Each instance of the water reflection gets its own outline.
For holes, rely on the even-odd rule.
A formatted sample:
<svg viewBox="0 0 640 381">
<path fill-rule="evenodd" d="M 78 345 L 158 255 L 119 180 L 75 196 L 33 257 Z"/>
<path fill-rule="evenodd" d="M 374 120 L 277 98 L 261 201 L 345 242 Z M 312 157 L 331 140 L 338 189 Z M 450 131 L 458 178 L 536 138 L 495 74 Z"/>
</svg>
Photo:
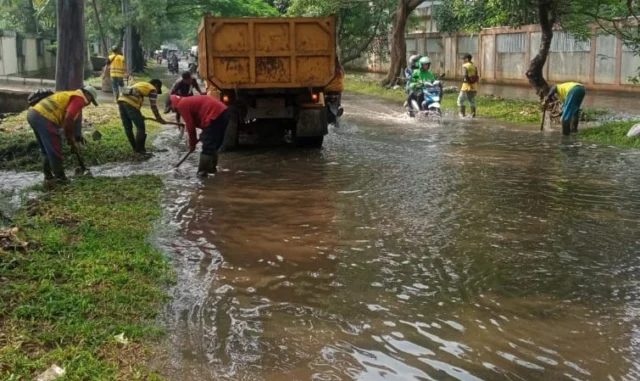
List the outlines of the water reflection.
<svg viewBox="0 0 640 381">
<path fill-rule="evenodd" d="M 179 380 L 539 380 L 594 379 L 631 380 L 640 378 L 638 355 L 638 238 L 640 210 L 638 154 L 561 140 L 556 136 L 479 121 L 445 121 L 444 125 L 418 124 L 403 117 L 401 111 L 369 99 L 347 98 L 348 107 L 355 110 L 341 128 L 333 132 L 321 153 L 290 150 L 238 152 L 224 156 L 224 173 L 199 187 L 177 191 L 171 220 L 182 230 L 180 236 L 169 242 L 179 271 L 175 301 L 166 309 L 172 347 L 170 376 Z"/>
</svg>

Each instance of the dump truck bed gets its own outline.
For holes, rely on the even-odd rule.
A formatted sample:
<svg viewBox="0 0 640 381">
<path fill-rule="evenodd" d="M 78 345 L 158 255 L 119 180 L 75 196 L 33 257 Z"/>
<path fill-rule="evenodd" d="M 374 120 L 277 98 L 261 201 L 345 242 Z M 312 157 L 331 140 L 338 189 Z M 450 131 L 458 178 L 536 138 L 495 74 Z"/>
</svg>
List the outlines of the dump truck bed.
<svg viewBox="0 0 640 381">
<path fill-rule="evenodd" d="M 311 18 L 220 18 L 205 16 L 198 31 L 199 45 L 199 74 L 221 90 L 246 89 L 324 88 L 335 76 L 335 17 Z"/>
</svg>

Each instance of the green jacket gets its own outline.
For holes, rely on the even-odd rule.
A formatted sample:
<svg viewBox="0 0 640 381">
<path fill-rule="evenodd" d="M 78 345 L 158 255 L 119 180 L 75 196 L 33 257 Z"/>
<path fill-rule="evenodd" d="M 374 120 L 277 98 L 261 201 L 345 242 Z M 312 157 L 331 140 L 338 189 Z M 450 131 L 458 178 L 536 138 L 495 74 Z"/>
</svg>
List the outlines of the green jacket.
<svg viewBox="0 0 640 381">
<path fill-rule="evenodd" d="M 424 71 L 419 69 L 413 71 L 412 77 L 410 85 L 411 90 L 422 88 L 424 82 L 434 82 L 436 79 L 435 75 L 429 71 Z"/>
</svg>

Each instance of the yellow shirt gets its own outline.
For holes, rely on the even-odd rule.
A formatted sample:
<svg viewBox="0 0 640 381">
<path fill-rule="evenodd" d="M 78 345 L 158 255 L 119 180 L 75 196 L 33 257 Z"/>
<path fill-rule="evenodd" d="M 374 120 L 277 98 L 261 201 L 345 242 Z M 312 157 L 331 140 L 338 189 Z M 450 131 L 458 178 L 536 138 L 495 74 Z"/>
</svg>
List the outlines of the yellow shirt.
<svg viewBox="0 0 640 381">
<path fill-rule="evenodd" d="M 82 90 L 75 90 L 73 91 L 63 91 L 57 92 L 37 103 L 33 108 L 33 109 L 39 113 L 45 118 L 60 127 L 62 126 L 66 113 L 66 109 L 72 97 L 77 96 L 82 98 L 86 101 Z M 80 115 L 79 113 L 76 118 Z"/>
<path fill-rule="evenodd" d="M 468 62 L 463 64 L 463 68 L 466 69 L 467 75 L 470 78 L 477 76 L 477 70 L 476 66 L 472 63 Z M 477 91 L 477 82 L 475 83 L 469 83 L 463 82 L 462 86 L 461 87 L 461 91 Z"/>
<path fill-rule="evenodd" d="M 122 95 L 118 98 L 118 102 L 124 102 L 138 109 L 142 108 L 143 101 L 145 96 L 149 96 L 149 94 L 153 92 L 157 92 L 155 87 L 149 83 L 145 82 L 139 82 L 129 87 L 129 89 L 133 89 L 138 95 Z"/>
<path fill-rule="evenodd" d="M 559 99 L 564 102 L 565 101 L 568 94 L 574 87 L 579 86 L 583 86 L 582 84 L 574 82 L 566 82 L 568 83 L 564 83 L 556 85 L 557 89 L 557 94 Z"/>
<path fill-rule="evenodd" d="M 123 78 L 126 72 L 125 59 L 123 55 L 119 54 L 112 53 L 109 57 L 110 65 L 110 76 L 113 78 Z"/>
</svg>

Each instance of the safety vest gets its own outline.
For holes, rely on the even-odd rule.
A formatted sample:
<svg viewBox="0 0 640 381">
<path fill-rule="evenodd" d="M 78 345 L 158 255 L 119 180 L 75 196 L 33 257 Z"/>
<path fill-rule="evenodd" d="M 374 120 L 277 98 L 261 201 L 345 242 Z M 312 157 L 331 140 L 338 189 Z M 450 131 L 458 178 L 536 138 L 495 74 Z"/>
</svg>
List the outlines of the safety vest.
<svg viewBox="0 0 640 381">
<path fill-rule="evenodd" d="M 478 74 L 477 72 L 477 68 L 472 62 L 468 62 L 463 64 L 463 68 L 465 68 L 467 72 L 467 76 L 471 79 L 476 79 L 476 82 L 472 83 L 468 83 L 464 82 L 463 83 L 461 87 L 461 91 L 477 91 L 477 85 L 476 87 Z"/>
<path fill-rule="evenodd" d="M 110 76 L 113 78 L 123 78 L 125 74 L 126 68 L 125 63 L 125 59 L 123 55 L 113 53 L 109 56 L 110 66 Z"/>
<path fill-rule="evenodd" d="M 125 93 L 127 90 L 131 91 L 131 95 L 125 95 L 124 93 L 118 98 L 118 102 L 124 102 L 138 109 L 142 108 L 144 97 L 149 95 L 151 92 L 155 92 L 157 91 L 155 87 L 149 83 L 145 82 L 139 82 L 129 87 L 124 89 Z"/>
<path fill-rule="evenodd" d="M 42 100 L 32 108 L 39 113 L 45 118 L 60 127 L 62 126 L 66 112 L 66 109 L 72 97 L 77 96 L 82 98 L 86 101 L 82 90 L 76 90 L 72 91 L 65 91 L 57 92 L 50 96 Z M 79 113 L 76 118 L 80 115 Z"/>
<path fill-rule="evenodd" d="M 582 84 L 574 82 L 566 82 L 568 83 L 564 83 L 556 85 L 557 89 L 557 93 L 558 97 L 561 101 L 565 101 L 567 96 L 572 89 L 577 86 L 583 86 Z"/>
</svg>

